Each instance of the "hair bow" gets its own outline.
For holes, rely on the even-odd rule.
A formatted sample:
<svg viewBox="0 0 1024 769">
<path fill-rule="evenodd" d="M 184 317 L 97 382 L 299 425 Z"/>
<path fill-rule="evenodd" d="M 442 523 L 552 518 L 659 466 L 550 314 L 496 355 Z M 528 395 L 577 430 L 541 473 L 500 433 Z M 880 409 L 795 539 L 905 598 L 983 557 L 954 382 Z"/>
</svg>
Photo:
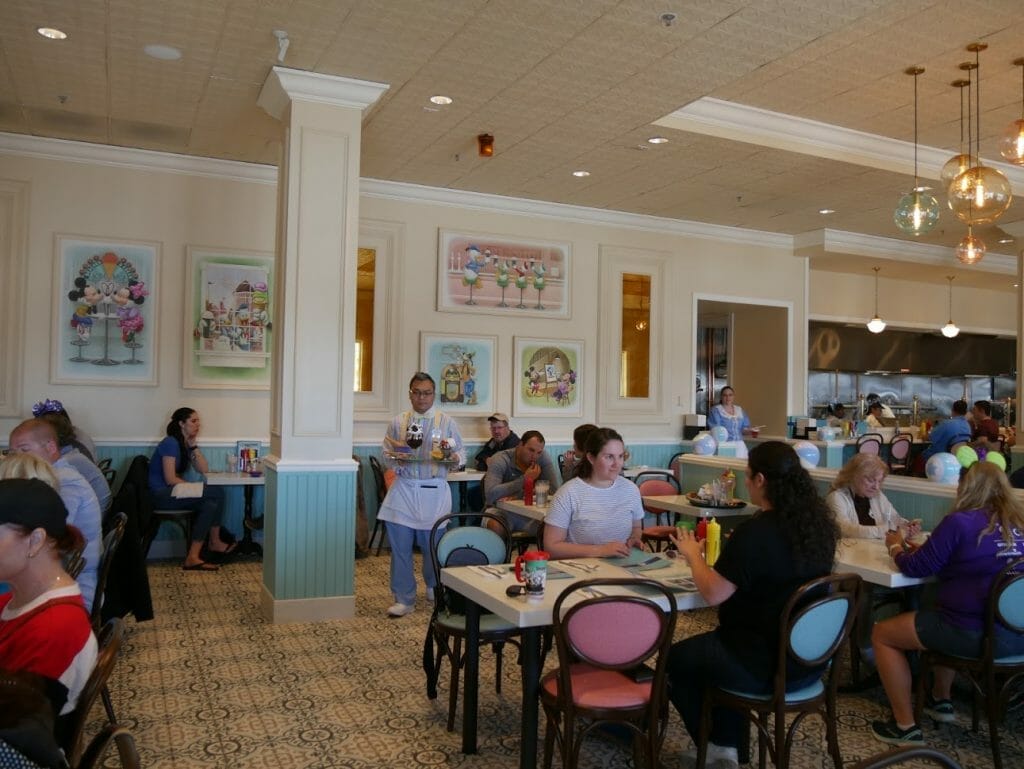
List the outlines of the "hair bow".
<svg viewBox="0 0 1024 769">
<path fill-rule="evenodd" d="M 49 399 L 36 403 L 32 408 L 33 417 L 39 417 L 45 414 L 52 413 L 59 413 L 65 411 L 62 404 L 59 400 Z"/>
</svg>

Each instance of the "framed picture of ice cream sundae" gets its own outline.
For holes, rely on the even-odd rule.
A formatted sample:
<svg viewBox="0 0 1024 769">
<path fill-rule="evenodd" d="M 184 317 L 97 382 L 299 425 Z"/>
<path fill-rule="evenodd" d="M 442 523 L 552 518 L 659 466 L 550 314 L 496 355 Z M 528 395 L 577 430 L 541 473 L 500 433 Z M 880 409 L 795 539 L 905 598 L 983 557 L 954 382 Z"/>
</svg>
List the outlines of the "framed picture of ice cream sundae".
<svg viewBox="0 0 1024 769">
<path fill-rule="evenodd" d="M 274 290 L 273 257 L 270 253 L 195 246 L 188 246 L 186 280 L 188 298 L 185 312 L 183 387 L 190 388 L 257 390 L 269 390 L 273 334 L 271 315 L 275 295 Z"/>
<path fill-rule="evenodd" d="M 158 375 L 156 343 L 158 322 L 156 282 L 161 243 L 58 234 L 55 238 L 55 251 L 51 383 L 156 386 Z"/>
<path fill-rule="evenodd" d="M 524 317 L 570 318 L 570 270 L 571 248 L 569 243 L 528 240 L 510 236 L 447 231 L 442 229 L 439 233 L 437 304 L 438 311 L 478 314 L 482 313 Z"/>
</svg>

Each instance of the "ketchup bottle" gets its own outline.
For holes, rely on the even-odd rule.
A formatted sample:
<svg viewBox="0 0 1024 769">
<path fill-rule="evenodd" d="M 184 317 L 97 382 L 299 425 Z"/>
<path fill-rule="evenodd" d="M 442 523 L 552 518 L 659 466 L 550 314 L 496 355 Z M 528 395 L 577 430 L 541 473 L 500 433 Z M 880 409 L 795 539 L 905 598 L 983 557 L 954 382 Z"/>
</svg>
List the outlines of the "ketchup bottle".
<svg viewBox="0 0 1024 769">
<path fill-rule="evenodd" d="M 707 532 L 708 520 L 706 516 L 703 516 L 698 522 L 696 526 L 696 538 L 699 542 L 705 540 L 707 536 Z"/>
<path fill-rule="evenodd" d="M 523 487 L 524 495 L 524 504 L 531 507 L 534 503 L 534 480 L 529 477 L 524 477 Z"/>
</svg>

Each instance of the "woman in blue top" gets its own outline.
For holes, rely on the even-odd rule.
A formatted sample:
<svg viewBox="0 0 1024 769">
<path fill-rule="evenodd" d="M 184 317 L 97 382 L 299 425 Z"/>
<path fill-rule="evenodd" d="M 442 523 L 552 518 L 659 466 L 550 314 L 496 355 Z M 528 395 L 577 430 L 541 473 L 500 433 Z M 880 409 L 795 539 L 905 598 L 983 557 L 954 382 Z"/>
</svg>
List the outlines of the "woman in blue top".
<svg viewBox="0 0 1024 769">
<path fill-rule="evenodd" d="M 225 554 L 233 550 L 234 544 L 221 539 L 221 525 L 224 497 L 222 488 L 203 484 L 201 497 L 175 498 L 172 494 L 175 485 L 186 482 L 182 476 L 190 466 L 203 475 L 209 471 L 207 460 L 196 444 L 201 422 L 198 413 L 190 408 L 184 407 L 176 410 L 166 428 L 167 436 L 158 445 L 150 461 L 148 481 L 154 508 L 179 510 L 192 509 L 198 511 L 192 529 L 192 539 L 183 566 L 184 570 L 215 571 L 220 567 L 201 559 L 202 544 L 208 540 L 208 551 Z"/>
<path fill-rule="evenodd" d="M 720 426 L 725 427 L 728 433 L 728 440 L 732 441 L 743 440 L 743 431 L 750 431 L 750 421 L 743 409 L 734 403 L 734 392 L 732 387 L 724 386 L 720 393 L 720 403 L 714 406 L 708 416 L 707 423 L 708 427 Z"/>
</svg>

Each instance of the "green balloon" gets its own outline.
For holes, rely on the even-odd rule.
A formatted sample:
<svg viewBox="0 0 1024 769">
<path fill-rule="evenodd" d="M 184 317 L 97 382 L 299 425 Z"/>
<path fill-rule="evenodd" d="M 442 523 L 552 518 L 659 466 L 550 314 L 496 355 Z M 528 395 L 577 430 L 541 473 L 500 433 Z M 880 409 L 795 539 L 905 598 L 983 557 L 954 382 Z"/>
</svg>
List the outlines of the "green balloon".
<svg viewBox="0 0 1024 769">
<path fill-rule="evenodd" d="M 986 461 L 990 462 L 998 466 L 1001 470 L 1006 471 L 1006 461 L 1004 456 L 1000 453 L 996 451 L 989 451 L 986 457 Z"/>
<path fill-rule="evenodd" d="M 962 467 L 969 467 L 978 461 L 979 458 L 977 453 L 972 447 L 964 445 L 960 447 L 955 453 L 955 455 Z"/>
</svg>

